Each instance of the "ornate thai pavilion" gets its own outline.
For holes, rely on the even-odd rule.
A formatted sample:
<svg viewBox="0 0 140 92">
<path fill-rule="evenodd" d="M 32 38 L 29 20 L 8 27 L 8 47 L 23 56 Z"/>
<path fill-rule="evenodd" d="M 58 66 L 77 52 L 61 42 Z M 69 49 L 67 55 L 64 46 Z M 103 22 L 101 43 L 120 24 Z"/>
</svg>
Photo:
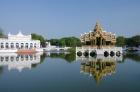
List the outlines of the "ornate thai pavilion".
<svg viewBox="0 0 140 92">
<path fill-rule="evenodd" d="M 85 56 L 87 57 L 90 56 L 92 57 L 98 54 L 102 54 L 107 56 L 110 55 L 112 56 L 116 55 L 120 56 L 120 55 L 122 52 L 122 47 L 115 47 L 116 39 L 115 34 L 112 34 L 114 33 L 104 31 L 98 22 L 96 22 L 95 28 L 91 31 L 87 33 L 81 34 L 80 38 L 82 45 L 82 47 L 76 47 L 76 50 L 77 56 L 82 57 L 80 56 L 84 57 L 82 56 L 86 57 Z"/>
<path fill-rule="evenodd" d="M 83 45 L 94 47 L 100 48 L 104 46 L 115 46 L 116 40 L 115 34 L 113 34 L 110 32 L 103 31 L 103 30 L 99 23 L 97 21 L 95 27 L 92 31 L 91 31 L 88 33 L 81 34 L 81 35 L 80 39 Z"/>
</svg>

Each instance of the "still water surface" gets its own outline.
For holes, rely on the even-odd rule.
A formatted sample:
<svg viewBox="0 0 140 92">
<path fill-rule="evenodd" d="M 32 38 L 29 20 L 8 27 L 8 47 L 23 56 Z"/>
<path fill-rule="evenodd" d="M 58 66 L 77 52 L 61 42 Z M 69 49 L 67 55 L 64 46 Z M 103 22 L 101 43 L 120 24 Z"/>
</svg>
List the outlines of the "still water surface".
<svg viewBox="0 0 140 92">
<path fill-rule="evenodd" d="M 140 92 L 140 54 L 138 53 L 127 53 L 123 56 L 117 57 L 109 57 L 99 56 L 92 58 L 81 58 L 77 57 L 76 58 L 74 54 L 54 53 L 47 53 L 43 54 L 39 53 L 30 55 L 18 55 L 14 53 L 0 53 L 0 91 L 3 92 L 94 92 L 125 92 Z"/>
</svg>

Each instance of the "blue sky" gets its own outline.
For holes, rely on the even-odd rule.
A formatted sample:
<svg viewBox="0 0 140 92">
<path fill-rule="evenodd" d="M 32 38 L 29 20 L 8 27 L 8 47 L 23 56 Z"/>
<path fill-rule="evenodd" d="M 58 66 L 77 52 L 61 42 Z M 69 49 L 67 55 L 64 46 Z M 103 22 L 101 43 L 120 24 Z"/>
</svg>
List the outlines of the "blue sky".
<svg viewBox="0 0 140 92">
<path fill-rule="evenodd" d="M 0 0 L 0 28 L 2 28 L 6 34 L 9 32 L 15 34 L 20 30 L 25 34 L 35 33 L 43 35 L 44 37 L 48 39 L 53 38 L 59 38 L 67 36 L 74 36 L 79 37 L 81 33 L 87 32 L 93 29 L 97 20 L 98 21 L 100 22 L 104 30 L 114 33 L 116 33 L 117 36 L 121 35 L 129 37 L 138 34 L 140 34 L 140 0 Z"/>
</svg>

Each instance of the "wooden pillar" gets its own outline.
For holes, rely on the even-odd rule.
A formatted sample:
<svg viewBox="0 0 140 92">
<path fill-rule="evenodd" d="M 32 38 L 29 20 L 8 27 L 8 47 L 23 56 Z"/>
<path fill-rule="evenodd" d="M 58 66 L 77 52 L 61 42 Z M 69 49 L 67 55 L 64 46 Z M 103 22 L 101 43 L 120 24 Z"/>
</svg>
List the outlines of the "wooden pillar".
<svg viewBox="0 0 140 92">
<path fill-rule="evenodd" d="M 106 45 L 106 39 L 105 41 L 105 47 Z"/>
<path fill-rule="evenodd" d="M 90 45 L 93 46 L 93 42 L 94 41 L 90 40 Z"/>
<path fill-rule="evenodd" d="M 97 37 L 95 40 L 95 45 L 97 45 L 96 41 L 97 43 Z"/>
<path fill-rule="evenodd" d="M 102 45 L 104 45 L 104 42 L 103 44 L 104 40 L 103 38 L 102 41 Z"/>
<path fill-rule="evenodd" d="M 103 44 L 105 47 L 105 40 L 103 38 Z"/>
<path fill-rule="evenodd" d="M 94 47 L 94 40 L 92 40 L 93 44 Z"/>
<path fill-rule="evenodd" d="M 102 46 L 102 38 L 100 38 L 100 46 Z"/>
</svg>

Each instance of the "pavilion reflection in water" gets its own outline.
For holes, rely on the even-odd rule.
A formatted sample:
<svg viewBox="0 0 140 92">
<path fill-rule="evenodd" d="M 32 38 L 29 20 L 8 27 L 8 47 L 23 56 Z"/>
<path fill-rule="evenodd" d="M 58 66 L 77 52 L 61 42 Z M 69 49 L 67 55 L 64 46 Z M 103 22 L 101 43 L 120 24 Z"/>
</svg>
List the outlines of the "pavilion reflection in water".
<svg viewBox="0 0 140 92">
<path fill-rule="evenodd" d="M 8 70 L 11 71 L 9 70 L 15 69 L 19 71 L 20 72 L 25 68 L 31 69 L 32 68 L 32 64 L 36 64 L 40 63 L 40 61 L 41 57 L 39 57 L 43 54 L 42 53 L 28 54 L 23 54 L 9 53 L 0 53 L 0 66 L 4 67 L 2 66 L 8 66 Z"/>
<path fill-rule="evenodd" d="M 103 77 L 107 76 L 111 76 L 114 72 L 115 74 L 116 66 L 117 61 L 121 61 L 122 59 L 121 55 L 120 57 L 115 56 L 113 57 L 110 56 L 106 57 L 102 56 L 98 56 L 94 58 L 77 58 L 78 61 L 79 59 L 81 63 L 80 68 L 80 73 L 87 74 L 89 74 L 89 76 L 92 76 L 95 80 L 97 84 L 100 84 L 100 80 L 101 81 Z"/>
</svg>

